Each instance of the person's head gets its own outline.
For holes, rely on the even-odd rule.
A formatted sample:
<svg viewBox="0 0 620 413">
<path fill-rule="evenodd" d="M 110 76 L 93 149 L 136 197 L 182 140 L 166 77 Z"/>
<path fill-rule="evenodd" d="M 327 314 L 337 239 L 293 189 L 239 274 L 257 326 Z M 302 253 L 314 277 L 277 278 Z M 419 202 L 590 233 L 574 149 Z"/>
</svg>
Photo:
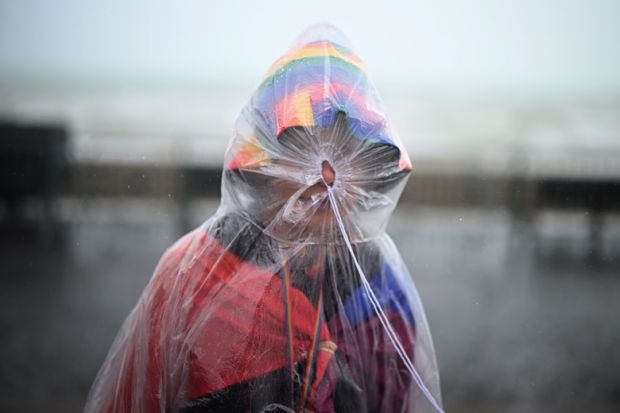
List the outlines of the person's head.
<svg viewBox="0 0 620 413">
<path fill-rule="evenodd" d="M 238 119 L 236 131 L 227 151 L 223 187 L 223 207 L 228 210 L 240 210 L 271 235 L 294 242 L 336 240 L 338 231 L 337 211 L 354 238 L 362 238 L 382 230 L 410 170 L 409 160 L 382 111 L 380 99 L 368 79 L 361 59 L 348 47 L 329 39 L 335 28 L 322 32 L 319 26 L 311 33 L 304 33 L 293 48 L 275 63 Z"/>
<path fill-rule="evenodd" d="M 246 200 L 252 200 L 245 209 L 265 230 L 278 238 L 288 240 L 311 240 L 317 242 L 334 239 L 339 231 L 335 207 L 348 228 L 354 227 L 356 236 L 369 236 L 360 229 L 371 222 L 361 223 L 354 221 L 361 215 L 371 219 L 371 212 L 391 206 L 394 200 L 390 193 L 408 175 L 408 171 L 400 167 L 401 152 L 394 146 L 360 139 L 351 132 L 345 112 L 338 112 L 332 125 L 325 127 L 295 127 L 284 130 L 274 147 L 266 148 L 270 158 L 269 162 L 256 168 L 238 168 L 227 172 L 228 181 L 242 192 Z M 328 192 L 330 188 L 333 196 L 331 202 Z"/>
</svg>

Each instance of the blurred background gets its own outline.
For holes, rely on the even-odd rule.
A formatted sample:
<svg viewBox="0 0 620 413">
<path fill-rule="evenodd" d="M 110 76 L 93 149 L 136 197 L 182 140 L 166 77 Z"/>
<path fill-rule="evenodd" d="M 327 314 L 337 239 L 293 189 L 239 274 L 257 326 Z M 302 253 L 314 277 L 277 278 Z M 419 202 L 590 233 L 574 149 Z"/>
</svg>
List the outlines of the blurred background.
<svg viewBox="0 0 620 413">
<path fill-rule="evenodd" d="M 412 273 L 426 307 L 437 351 L 447 412 L 620 412 L 620 46 L 620 2 L 613 0 L 481 0 L 292 2 L 288 1 L 70 1 L 0 0 L 0 332 L 0 412 L 80 412 L 94 377 L 120 325 L 137 300 L 163 251 L 178 237 L 210 216 L 217 209 L 222 158 L 237 115 L 269 66 L 306 25 L 326 20 L 348 33 L 384 98 L 389 116 L 408 149 L 414 170 L 389 229 Z"/>
</svg>

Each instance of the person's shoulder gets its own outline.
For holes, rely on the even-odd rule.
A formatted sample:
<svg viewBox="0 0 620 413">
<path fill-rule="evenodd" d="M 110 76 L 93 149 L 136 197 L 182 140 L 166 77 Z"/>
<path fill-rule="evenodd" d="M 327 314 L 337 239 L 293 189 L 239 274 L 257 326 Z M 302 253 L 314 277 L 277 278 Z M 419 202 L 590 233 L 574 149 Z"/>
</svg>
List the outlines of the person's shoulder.
<svg viewBox="0 0 620 413">
<path fill-rule="evenodd" d="M 187 254 L 189 251 L 207 243 L 215 241 L 225 247 L 236 238 L 238 233 L 248 232 L 249 226 L 242 218 L 239 214 L 233 213 L 214 216 L 202 225 L 192 230 L 175 241 L 164 253 L 161 260 L 163 262 L 173 261 L 182 256 Z"/>
<path fill-rule="evenodd" d="M 156 273 L 165 273 L 174 268 L 179 268 L 182 264 L 183 261 L 190 251 L 192 249 L 197 245 L 204 243 L 206 232 L 201 226 L 184 235 L 172 244 L 162 255 L 157 266 Z"/>
<path fill-rule="evenodd" d="M 270 237 L 250 219 L 239 213 L 230 213 L 215 218 L 205 229 L 211 237 L 230 253 L 245 261 L 261 266 L 267 266 L 271 264 L 277 247 L 274 240 Z"/>
<path fill-rule="evenodd" d="M 253 232 L 254 226 L 239 213 L 234 212 L 215 216 L 203 226 L 203 229 L 215 240 L 224 245 L 228 245 L 242 234 L 248 235 L 248 233 Z"/>
</svg>

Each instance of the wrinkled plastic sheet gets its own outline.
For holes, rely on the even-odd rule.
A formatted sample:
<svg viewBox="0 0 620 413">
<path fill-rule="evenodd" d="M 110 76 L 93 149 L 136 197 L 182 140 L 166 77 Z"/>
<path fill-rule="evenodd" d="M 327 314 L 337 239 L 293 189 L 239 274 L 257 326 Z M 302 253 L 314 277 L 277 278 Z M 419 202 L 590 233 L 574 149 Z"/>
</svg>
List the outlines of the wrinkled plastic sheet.
<svg viewBox="0 0 620 413">
<path fill-rule="evenodd" d="M 220 207 L 215 215 L 174 244 L 162 257 L 147 287 L 116 338 L 91 390 L 85 412 L 441 412 L 438 372 L 429 328 L 414 283 L 385 227 L 411 170 L 410 160 L 389 123 L 364 65 L 342 33 L 331 26 L 321 25 L 307 29 L 284 55 L 274 63 L 239 116 L 225 156 Z"/>
</svg>

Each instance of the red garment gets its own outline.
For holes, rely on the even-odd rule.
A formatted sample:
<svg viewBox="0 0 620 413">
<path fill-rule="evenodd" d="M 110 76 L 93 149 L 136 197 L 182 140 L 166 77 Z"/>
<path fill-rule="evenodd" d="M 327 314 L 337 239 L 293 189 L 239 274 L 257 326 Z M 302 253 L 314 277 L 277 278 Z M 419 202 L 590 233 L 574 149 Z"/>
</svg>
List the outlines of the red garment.
<svg viewBox="0 0 620 413">
<path fill-rule="evenodd" d="M 154 277 L 152 287 L 154 291 L 153 300 L 145 311 L 152 329 L 149 339 L 148 383 L 143 383 L 150 391 L 149 411 L 158 412 L 162 396 L 157 390 L 166 370 L 165 355 L 170 352 L 161 346 L 161 326 L 166 323 L 165 311 L 170 304 L 168 287 L 176 283 L 166 277 L 176 273 L 170 270 L 184 265 L 184 258 L 190 247 L 205 251 L 204 255 L 196 257 L 183 272 L 184 279 L 182 297 L 191 297 L 192 306 L 188 309 L 185 328 L 175 333 L 183 335 L 196 334 L 195 347 L 178 352 L 189 356 L 189 383 L 187 390 L 190 398 L 196 398 L 284 367 L 288 365 L 287 354 L 288 340 L 282 327 L 285 323 L 285 304 L 283 299 L 282 282 L 279 277 L 240 259 L 225 249 L 201 229 L 196 229 L 178 242 L 163 256 Z M 316 309 L 303 293 L 292 287 L 290 293 L 296 308 L 292 315 L 294 336 L 293 347 L 294 362 L 299 362 L 306 358 L 312 341 L 317 314 Z M 327 351 L 319 351 L 317 357 L 317 371 L 314 388 L 321 381 L 333 354 Z M 117 389 L 129 399 L 134 392 L 134 383 L 126 380 L 134 376 L 123 371 L 122 377 L 118 377 Z M 135 336 L 131 336 L 123 358 L 133 359 L 132 350 L 141 348 Z M 209 304 L 210 317 L 196 328 L 196 316 Z M 320 341 L 331 341 L 331 335 L 324 323 L 320 331 Z M 230 281 L 230 274 L 236 274 L 236 278 Z M 174 364 L 186 365 L 174 359 Z M 131 405 L 131 400 L 125 400 L 126 405 Z"/>
</svg>

